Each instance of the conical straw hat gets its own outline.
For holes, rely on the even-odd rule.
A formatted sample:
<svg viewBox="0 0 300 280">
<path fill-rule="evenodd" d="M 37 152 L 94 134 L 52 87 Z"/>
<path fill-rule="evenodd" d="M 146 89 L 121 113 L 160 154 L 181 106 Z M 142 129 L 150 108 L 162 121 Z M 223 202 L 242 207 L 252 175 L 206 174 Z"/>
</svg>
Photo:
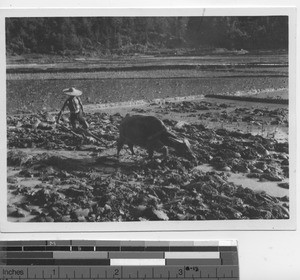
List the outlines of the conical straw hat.
<svg viewBox="0 0 300 280">
<path fill-rule="evenodd" d="M 64 89 L 63 91 L 66 95 L 73 96 L 78 96 L 82 95 L 82 91 L 79 90 L 73 87 L 69 87 L 71 88 Z"/>
</svg>

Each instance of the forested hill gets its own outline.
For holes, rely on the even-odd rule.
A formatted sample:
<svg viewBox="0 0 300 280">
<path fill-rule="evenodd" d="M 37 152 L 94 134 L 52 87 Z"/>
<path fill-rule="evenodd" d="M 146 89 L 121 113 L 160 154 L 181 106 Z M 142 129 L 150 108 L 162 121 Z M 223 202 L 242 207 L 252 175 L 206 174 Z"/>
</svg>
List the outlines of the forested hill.
<svg viewBox="0 0 300 280">
<path fill-rule="evenodd" d="M 83 54 L 93 52 L 100 54 L 158 53 L 165 49 L 212 49 L 217 48 L 255 50 L 265 49 L 272 50 L 288 48 L 288 16 L 263 16 L 258 17 L 107 17 L 57 18 L 53 17 L 33 18 L 6 18 L 6 52 L 10 55 L 30 53 L 45 54 Z"/>
</svg>

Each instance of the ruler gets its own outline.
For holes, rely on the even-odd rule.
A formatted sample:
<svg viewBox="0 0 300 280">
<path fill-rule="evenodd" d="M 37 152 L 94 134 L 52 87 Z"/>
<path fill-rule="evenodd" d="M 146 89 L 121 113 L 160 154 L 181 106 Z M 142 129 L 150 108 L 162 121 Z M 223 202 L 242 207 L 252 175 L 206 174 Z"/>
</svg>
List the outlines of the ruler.
<svg viewBox="0 0 300 280">
<path fill-rule="evenodd" d="M 233 280 L 239 280 L 239 272 L 237 242 L 233 240 L 224 240 L 212 241 L 208 240 L 186 241 L 127 241 L 77 240 L 62 240 L 48 241 L 37 240 L 33 241 L 0 241 L 0 280 L 17 279 L 38 280 L 59 279 L 67 279 L 71 280 L 80 279 L 86 280 L 107 279 L 168 279 L 172 280 L 189 279 L 195 279 L 218 280 L 222 279 Z"/>
</svg>

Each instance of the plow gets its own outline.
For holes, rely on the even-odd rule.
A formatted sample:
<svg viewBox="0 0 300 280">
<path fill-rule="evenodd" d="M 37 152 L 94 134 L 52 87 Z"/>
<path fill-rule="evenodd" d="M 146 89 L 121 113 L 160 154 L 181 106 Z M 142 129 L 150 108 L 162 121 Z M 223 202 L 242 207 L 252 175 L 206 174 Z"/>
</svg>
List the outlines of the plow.
<svg viewBox="0 0 300 280">
<path fill-rule="evenodd" d="M 97 141 L 99 143 L 103 145 L 107 148 L 109 148 L 115 145 L 115 142 L 109 145 L 106 143 L 101 139 L 93 133 L 87 129 L 77 128 L 75 132 L 73 129 L 69 128 L 66 126 L 60 123 L 58 124 L 61 129 L 72 134 L 73 135 L 80 138 L 84 138 L 87 139 L 87 137 L 91 137 Z"/>
</svg>

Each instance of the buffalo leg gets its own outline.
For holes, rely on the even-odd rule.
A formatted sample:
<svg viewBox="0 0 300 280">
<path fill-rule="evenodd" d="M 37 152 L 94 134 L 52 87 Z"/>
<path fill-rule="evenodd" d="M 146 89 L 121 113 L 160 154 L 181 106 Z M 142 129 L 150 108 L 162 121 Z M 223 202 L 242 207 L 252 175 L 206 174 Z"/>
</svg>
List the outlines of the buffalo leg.
<svg viewBox="0 0 300 280">
<path fill-rule="evenodd" d="M 150 141 L 152 142 L 148 143 L 147 147 L 149 158 L 152 158 L 153 156 L 154 150 L 158 152 L 162 152 L 165 158 L 166 156 L 167 158 L 168 152 L 167 146 L 166 148 L 161 141 L 157 140 L 153 141 Z"/>
<path fill-rule="evenodd" d="M 122 139 L 118 139 L 117 144 L 117 157 L 119 157 L 120 152 L 124 144 L 124 141 Z"/>
<path fill-rule="evenodd" d="M 153 157 L 154 151 L 153 143 L 148 143 L 147 146 L 148 158 L 151 159 Z"/>
<path fill-rule="evenodd" d="M 134 155 L 135 155 L 133 148 L 133 144 L 128 144 L 128 146 L 133 156 Z"/>
<path fill-rule="evenodd" d="M 150 147 L 147 149 L 148 153 L 148 158 L 151 159 L 152 159 L 154 152 L 153 148 L 151 147 Z"/>
<path fill-rule="evenodd" d="M 169 151 L 167 147 L 165 146 L 163 146 L 162 149 L 161 148 L 164 158 L 168 158 L 169 154 Z"/>
</svg>

